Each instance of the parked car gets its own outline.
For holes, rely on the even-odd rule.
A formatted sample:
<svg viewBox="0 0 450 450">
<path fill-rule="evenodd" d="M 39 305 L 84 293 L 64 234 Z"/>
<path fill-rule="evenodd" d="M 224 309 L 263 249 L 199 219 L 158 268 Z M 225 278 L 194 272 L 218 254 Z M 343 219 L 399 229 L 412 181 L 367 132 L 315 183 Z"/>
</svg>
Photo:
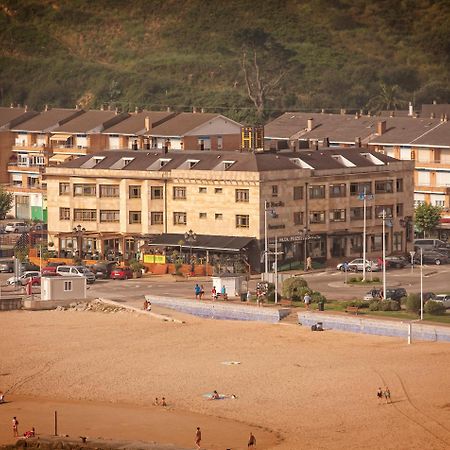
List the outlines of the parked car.
<svg viewBox="0 0 450 450">
<path fill-rule="evenodd" d="M 348 270 L 351 271 L 363 271 L 363 260 L 362 258 L 358 258 L 353 260 L 348 263 Z M 376 261 L 366 260 L 366 270 L 370 272 L 371 271 L 378 271 L 381 269 L 380 267 Z M 345 263 L 341 263 L 337 265 L 337 269 L 343 271 L 345 270 Z"/>
<path fill-rule="evenodd" d="M 386 291 L 386 298 L 398 301 L 403 297 L 407 297 L 407 293 L 406 289 L 402 288 L 387 288 Z"/>
<path fill-rule="evenodd" d="M 133 273 L 131 268 L 129 267 L 120 267 L 112 270 L 111 273 L 110 278 L 113 279 L 125 279 L 133 278 Z"/>
<path fill-rule="evenodd" d="M 58 275 L 56 271 L 58 266 L 62 266 L 66 264 L 65 263 L 59 262 L 49 262 L 46 267 L 42 268 L 42 276 L 54 276 Z"/>
<path fill-rule="evenodd" d="M 445 264 L 449 262 L 449 257 L 446 255 L 440 252 L 435 250 L 434 251 L 426 250 L 428 251 L 424 251 L 422 255 L 423 263 L 428 264 L 437 264 L 435 265 Z M 414 257 L 414 261 L 416 265 L 420 265 L 421 261 L 421 255 L 416 253 Z"/>
<path fill-rule="evenodd" d="M 6 224 L 5 228 L 5 232 L 10 233 L 23 233 L 29 231 L 29 226 L 24 222 L 10 222 Z"/>
<path fill-rule="evenodd" d="M 434 293 L 430 292 L 425 292 L 422 294 L 423 296 L 424 301 L 431 300 L 429 299 L 434 300 L 436 296 Z"/>
<path fill-rule="evenodd" d="M 86 278 L 88 284 L 91 284 L 95 282 L 95 274 L 83 266 L 61 265 L 57 267 L 56 272 L 58 275 L 67 276 L 78 276 Z"/>
<path fill-rule="evenodd" d="M 404 268 L 409 262 L 405 257 L 401 256 L 389 256 L 385 258 L 386 264 L 386 268 Z"/>
<path fill-rule="evenodd" d="M 40 267 L 35 265 L 35 264 L 28 262 L 22 262 L 20 268 L 21 266 L 21 269 L 22 273 L 28 271 L 40 271 Z"/>
<path fill-rule="evenodd" d="M 444 294 L 438 294 L 431 300 L 442 303 L 446 308 L 450 308 L 450 295 Z"/>
<path fill-rule="evenodd" d="M 20 277 L 14 276 L 11 277 L 7 279 L 6 284 L 11 285 L 21 285 L 23 286 L 27 284 L 30 279 L 33 279 L 33 284 L 40 284 L 41 273 L 38 271 L 25 271 Z M 37 278 L 39 278 L 39 281 L 37 281 Z"/>
<path fill-rule="evenodd" d="M 414 240 L 414 247 L 416 251 L 421 248 L 424 250 L 422 251 L 431 250 L 437 250 L 442 251 L 446 254 L 450 249 L 450 244 L 438 239 L 418 239 Z"/>
<path fill-rule="evenodd" d="M 364 298 L 363 296 L 364 301 L 380 300 L 382 297 L 382 290 L 374 288 L 365 294 Z"/>
<path fill-rule="evenodd" d="M 116 263 L 114 262 L 101 262 L 94 264 L 91 266 L 89 266 L 89 268 L 95 275 L 97 279 L 109 279 L 112 271 L 113 270 Z"/>
<path fill-rule="evenodd" d="M 4 260 L 0 261 L 0 272 L 9 273 L 15 272 L 14 271 L 14 261 L 12 260 Z"/>
</svg>

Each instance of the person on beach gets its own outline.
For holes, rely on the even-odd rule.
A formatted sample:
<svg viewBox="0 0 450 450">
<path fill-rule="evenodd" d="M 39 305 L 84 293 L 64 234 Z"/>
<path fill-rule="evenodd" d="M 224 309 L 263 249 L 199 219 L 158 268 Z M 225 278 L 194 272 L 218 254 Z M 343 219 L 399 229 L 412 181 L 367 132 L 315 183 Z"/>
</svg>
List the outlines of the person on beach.
<svg viewBox="0 0 450 450">
<path fill-rule="evenodd" d="M 19 435 L 18 431 L 18 427 L 19 423 L 16 417 L 14 416 L 12 420 L 13 435 L 14 437 L 18 437 Z"/>
<path fill-rule="evenodd" d="M 4 403 L 5 402 L 5 398 L 3 393 L 4 392 L 0 391 L 0 403 Z"/>
<path fill-rule="evenodd" d="M 221 292 L 222 298 L 223 300 L 227 300 L 228 298 L 225 285 L 222 285 Z"/>
<path fill-rule="evenodd" d="M 212 300 L 215 301 L 217 298 L 217 291 L 215 287 L 214 285 L 211 291 Z"/>
<path fill-rule="evenodd" d="M 147 310 L 148 306 L 148 302 L 147 299 L 145 299 L 143 307 L 144 310 Z"/>
<path fill-rule="evenodd" d="M 202 300 L 205 292 L 204 287 L 203 285 L 200 285 L 200 300 Z"/>
<path fill-rule="evenodd" d="M 385 396 L 386 403 L 391 403 L 391 394 L 389 388 L 386 386 L 384 393 L 384 398 Z"/>
<path fill-rule="evenodd" d="M 212 400 L 219 399 L 220 399 L 220 395 L 218 394 L 217 390 L 214 390 L 212 395 L 211 398 Z"/>
<path fill-rule="evenodd" d="M 200 299 L 201 291 L 201 286 L 200 288 L 199 284 L 196 284 L 194 288 L 195 298 L 196 300 Z"/>
<path fill-rule="evenodd" d="M 167 405 L 165 398 L 166 397 L 162 397 L 161 406 L 166 407 Z"/>
<path fill-rule="evenodd" d="M 202 437 L 201 431 L 199 426 L 197 428 L 195 436 L 195 444 L 197 449 L 200 449 L 200 445 Z"/>
<path fill-rule="evenodd" d="M 304 296 L 304 301 L 306 309 L 309 310 L 309 306 L 311 302 L 311 298 L 309 294 L 307 292 Z"/>
<path fill-rule="evenodd" d="M 251 300 L 252 295 L 250 291 L 251 290 L 248 290 L 246 296 L 246 300 L 248 304 Z"/>
<path fill-rule="evenodd" d="M 378 403 L 382 402 L 383 396 L 383 392 L 381 388 L 382 387 L 379 387 L 377 393 Z"/>
<path fill-rule="evenodd" d="M 255 446 L 256 446 L 256 439 L 252 432 L 251 431 L 249 436 L 248 443 L 248 448 Z"/>
<path fill-rule="evenodd" d="M 155 406 L 159 406 L 160 402 L 159 404 L 159 400 L 158 397 L 156 397 L 154 402 L 153 405 Z"/>
</svg>

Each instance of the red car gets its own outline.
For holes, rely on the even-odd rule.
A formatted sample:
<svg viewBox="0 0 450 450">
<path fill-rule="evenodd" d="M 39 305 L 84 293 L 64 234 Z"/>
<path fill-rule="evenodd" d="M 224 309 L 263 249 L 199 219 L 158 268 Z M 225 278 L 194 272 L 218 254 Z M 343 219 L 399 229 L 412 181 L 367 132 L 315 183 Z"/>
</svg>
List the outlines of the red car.
<svg viewBox="0 0 450 450">
<path fill-rule="evenodd" d="M 120 267 L 112 270 L 111 273 L 110 278 L 113 279 L 120 279 L 125 280 L 131 278 L 133 278 L 133 273 L 130 267 L 124 267 L 120 268 Z"/>
</svg>

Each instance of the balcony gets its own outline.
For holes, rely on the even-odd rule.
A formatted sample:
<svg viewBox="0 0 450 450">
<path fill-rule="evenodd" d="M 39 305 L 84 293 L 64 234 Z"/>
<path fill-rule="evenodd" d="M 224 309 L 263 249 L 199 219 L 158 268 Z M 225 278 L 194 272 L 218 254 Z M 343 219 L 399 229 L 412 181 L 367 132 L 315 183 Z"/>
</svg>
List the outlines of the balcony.
<svg viewBox="0 0 450 450">
<path fill-rule="evenodd" d="M 437 159 L 433 161 L 420 161 L 416 160 L 415 165 L 416 169 L 420 168 L 431 169 L 448 169 L 450 172 L 450 161 L 446 160 L 445 161 L 443 160 Z"/>
<path fill-rule="evenodd" d="M 44 154 L 49 149 L 46 147 L 40 146 L 36 144 L 26 145 L 17 145 L 17 144 L 12 147 L 13 152 L 14 151 L 19 152 L 24 152 L 24 151 L 36 153 L 40 153 Z"/>
<path fill-rule="evenodd" d="M 45 194 L 47 190 L 42 188 L 42 186 L 43 185 L 31 186 L 10 185 L 6 186 L 5 185 L 5 190 L 12 193 L 36 193 Z"/>
<path fill-rule="evenodd" d="M 15 162 L 11 163 L 8 163 L 8 172 L 22 172 L 27 173 L 40 174 L 44 172 L 45 168 L 45 166 L 39 165 L 32 165 L 28 166 L 24 165 L 19 165 Z"/>
<path fill-rule="evenodd" d="M 425 184 L 421 183 L 423 184 L 417 184 L 414 188 L 414 192 L 417 193 L 423 192 L 430 193 L 434 193 L 450 195 L 450 186 L 433 186 L 430 184 Z"/>
<path fill-rule="evenodd" d="M 52 149 L 53 154 L 67 154 L 82 155 L 86 155 L 90 152 L 89 148 L 70 145 L 63 145 L 59 146 L 53 146 Z"/>
</svg>

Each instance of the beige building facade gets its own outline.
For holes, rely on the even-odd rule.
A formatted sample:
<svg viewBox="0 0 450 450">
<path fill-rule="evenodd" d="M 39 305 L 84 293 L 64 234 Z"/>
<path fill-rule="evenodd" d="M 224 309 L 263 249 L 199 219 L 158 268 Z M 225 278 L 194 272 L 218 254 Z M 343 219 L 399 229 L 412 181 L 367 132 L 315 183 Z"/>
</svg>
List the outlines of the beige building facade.
<svg viewBox="0 0 450 450">
<path fill-rule="evenodd" d="M 143 242 L 160 242 L 163 236 L 182 236 L 191 229 L 198 236 L 248 238 L 248 258 L 254 270 L 259 270 L 263 251 L 266 225 L 270 245 L 277 236 L 284 255 L 281 260 L 299 260 L 304 254 L 305 235 L 308 254 L 321 261 L 337 258 L 359 257 L 362 253 L 363 205 L 360 195 L 366 191 L 367 249 L 369 256 L 380 256 L 382 244 L 382 210 L 386 211 L 388 219 L 386 238 L 387 253 L 404 253 L 411 248 L 413 204 L 413 164 L 364 150 L 332 149 L 315 152 L 280 153 L 200 152 L 166 153 L 107 152 L 85 156 L 57 167 L 48 167 L 45 175 L 48 191 L 48 223 L 49 237 L 58 251 L 78 250 L 80 239 L 74 228 L 82 229 L 83 252 L 104 254 L 112 248 L 129 258 Z M 193 243 L 194 251 L 206 250 Z M 213 241 L 208 250 L 214 251 Z"/>
</svg>

